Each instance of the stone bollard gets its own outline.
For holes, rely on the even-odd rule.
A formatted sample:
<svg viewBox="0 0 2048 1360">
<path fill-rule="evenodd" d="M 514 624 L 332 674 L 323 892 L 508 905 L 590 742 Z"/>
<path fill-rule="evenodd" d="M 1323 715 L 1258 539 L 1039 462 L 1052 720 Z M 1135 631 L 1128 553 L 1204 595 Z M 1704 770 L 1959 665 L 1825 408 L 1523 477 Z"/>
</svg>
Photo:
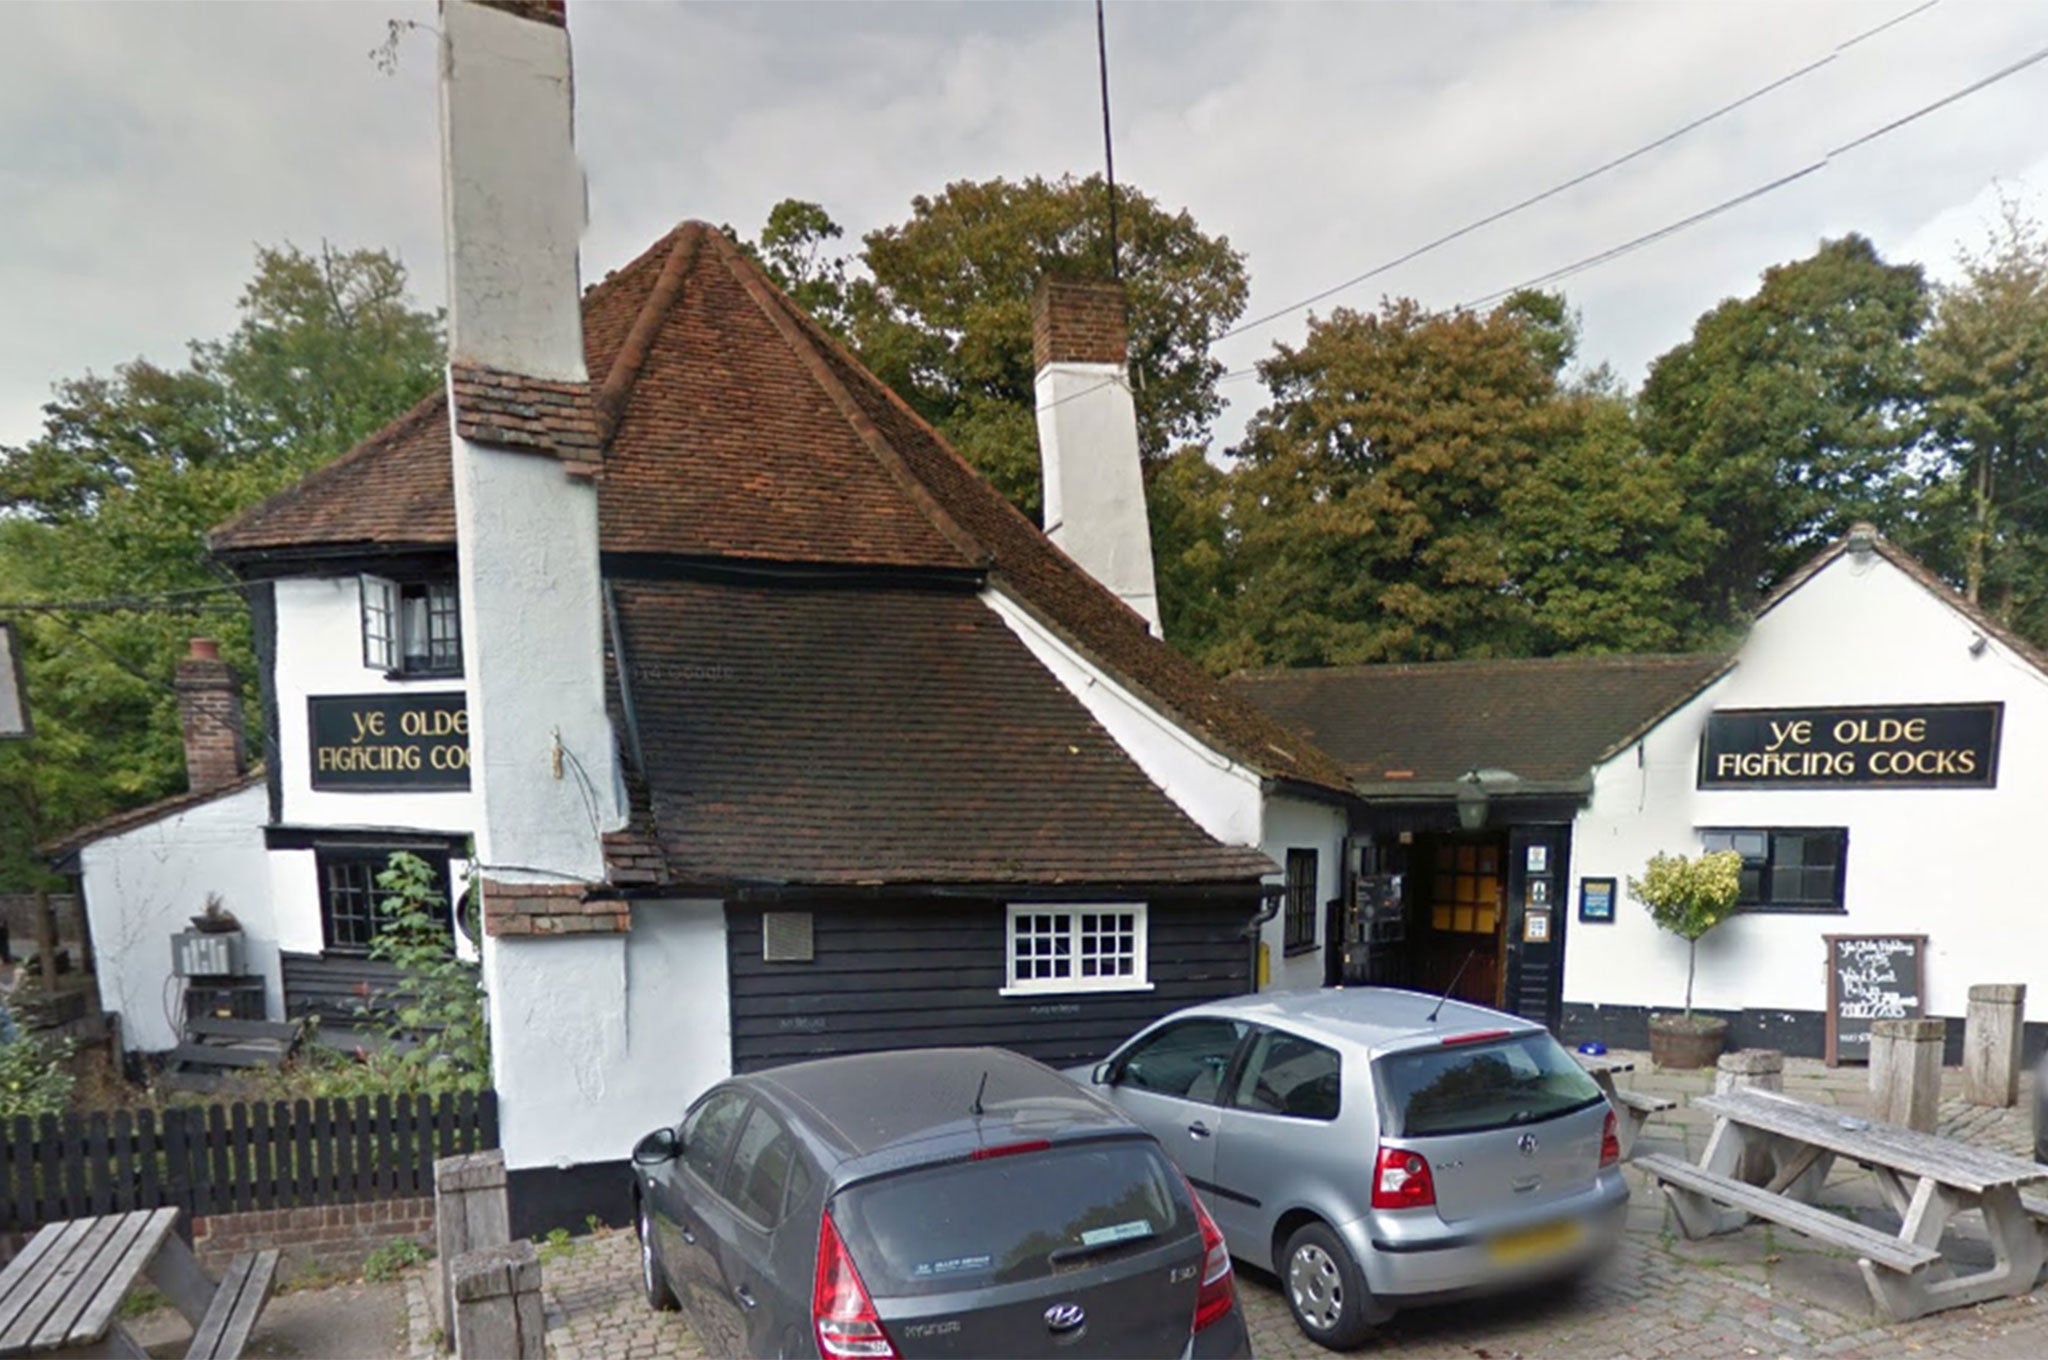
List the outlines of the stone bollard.
<svg viewBox="0 0 2048 1360">
<path fill-rule="evenodd" d="M 1871 1022 L 1869 1083 L 1872 1119 L 1931 1133 L 1937 1125 L 1945 1022 L 1939 1018 L 1877 1019 Z"/>
<path fill-rule="evenodd" d="M 1716 1064 L 1715 1093 L 1720 1094 L 1740 1090 L 1762 1090 L 1782 1092 L 1784 1088 L 1784 1056 L 1781 1051 L 1766 1049 L 1745 1049 L 1721 1055 Z M 1734 1175 L 1752 1185 L 1766 1185 L 1775 1173 L 1775 1159 L 1769 1148 L 1758 1142 L 1747 1147 Z"/>
<path fill-rule="evenodd" d="M 1964 1095 L 1971 1104 L 2000 1108 L 2014 1106 L 2018 1097 L 2023 1017 L 2026 987 L 2022 984 L 1981 984 L 1969 986 L 1964 1046 Z"/>
<path fill-rule="evenodd" d="M 435 1320 L 446 1346 L 454 1344 L 453 1263 L 465 1254 L 510 1243 L 507 1177 L 501 1149 L 436 1159 L 434 1167 L 435 1189 L 436 1250 L 441 1286 L 429 1294 L 438 1315 Z"/>
<path fill-rule="evenodd" d="M 543 1360 L 545 1353 L 545 1324 L 541 1288 L 542 1272 L 536 1248 L 532 1241 L 523 1240 L 464 1253 L 449 1264 L 453 1290 L 455 1349 L 460 1360 Z"/>
</svg>

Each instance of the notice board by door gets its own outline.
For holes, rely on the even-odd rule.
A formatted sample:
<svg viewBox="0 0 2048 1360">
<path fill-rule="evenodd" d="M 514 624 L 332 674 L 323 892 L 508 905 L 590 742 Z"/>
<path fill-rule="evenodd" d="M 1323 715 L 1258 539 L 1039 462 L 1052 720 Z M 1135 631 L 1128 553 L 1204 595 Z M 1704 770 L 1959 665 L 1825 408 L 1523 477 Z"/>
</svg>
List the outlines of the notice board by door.
<svg viewBox="0 0 2048 1360">
<path fill-rule="evenodd" d="M 1926 935 L 1826 935 L 1827 997 L 1825 1019 L 1826 1063 L 1834 1067 L 1843 1061 L 1868 1062 L 1871 1022 L 1878 1019 L 1919 1017 L 1924 1013 Z"/>
</svg>

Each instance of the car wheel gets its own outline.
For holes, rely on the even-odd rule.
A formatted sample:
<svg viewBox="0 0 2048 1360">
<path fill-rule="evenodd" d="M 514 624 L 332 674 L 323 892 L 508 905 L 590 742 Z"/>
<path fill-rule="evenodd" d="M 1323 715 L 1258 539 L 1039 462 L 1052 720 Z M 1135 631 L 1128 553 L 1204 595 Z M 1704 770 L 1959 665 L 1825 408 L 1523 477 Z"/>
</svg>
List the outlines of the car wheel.
<svg viewBox="0 0 2048 1360">
<path fill-rule="evenodd" d="M 1298 1229 L 1287 1241 L 1281 1260 L 1280 1283 L 1297 1326 L 1312 1340 L 1331 1350 L 1349 1350 L 1363 1343 L 1378 1313 L 1350 1252 L 1327 1226 L 1315 1221 Z"/>
<path fill-rule="evenodd" d="M 639 1253 L 644 1294 L 651 1309 L 658 1311 L 670 1311 L 677 1308 L 677 1300 L 669 1284 L 660 1256 L 658 1243 L 654 1235 L 651 1214 L 644 1200 L 640 1203 L 638 1220 Z"/>
</svg>

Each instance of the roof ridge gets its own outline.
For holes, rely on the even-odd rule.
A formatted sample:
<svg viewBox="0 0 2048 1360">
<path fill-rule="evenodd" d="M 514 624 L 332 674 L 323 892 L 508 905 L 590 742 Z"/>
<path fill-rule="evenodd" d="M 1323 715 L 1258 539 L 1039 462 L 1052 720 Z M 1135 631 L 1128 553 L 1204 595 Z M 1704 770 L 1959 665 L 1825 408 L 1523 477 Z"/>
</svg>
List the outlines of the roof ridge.
<svg viewBox="0 0 2048 1360">
<path fill-rule="evenodd" d="M 984 568 L 993 562 L 993 552 L 953 517 L 874 424 L 815 348 L 816 343 L 837 344 L 821 332 L 810 334 L 800 318 L 801 313 L 752 261 L 720 233 L 711 232 L 712 252 L 747 293 L 794 356 L 856 434 L 862 444 L 943 537 L 971 563 Z"/>
<path fill-rule="evenodd" d="M 1685 652 L 1606 653 L 1565 653 L 1539 657 L 1464 657 L 1433 661 L 1397 661 L 1349 663 L 1329 666 L 1271 667 L 1243 669 L 1226 677 L 1230 683 L 1251 683 L 1318 676 L 1380 674 L 1440 668 L 1478 669 L 1484 667 L 1541 669 L 1557 666 L 1631 666 L 1652 663 L 1673 666 L 1728 658 L 1732 654 L 1726 651 L 1702 650 Z"/>
<path fill-rule="evenodd" d="M 700 251 L 708 225 L 688 219 L 670 232 L 668 253 L 662 269 L 594 396 L 600 423 L 600 446 L 608 446 L 667 316 L 681 295 L 683 284 Z"/>
</svg>

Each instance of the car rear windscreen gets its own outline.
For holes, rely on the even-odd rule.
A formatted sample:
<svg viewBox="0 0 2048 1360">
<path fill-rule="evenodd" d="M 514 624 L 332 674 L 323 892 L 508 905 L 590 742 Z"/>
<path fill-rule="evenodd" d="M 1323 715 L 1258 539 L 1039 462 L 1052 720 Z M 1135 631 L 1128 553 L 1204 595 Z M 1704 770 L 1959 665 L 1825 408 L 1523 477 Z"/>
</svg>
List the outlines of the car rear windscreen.
<svg viewBox="0 0 2048 1360">
<path fill-rule="evenodd" d="M 1178 1240 L 1197 1231 L 1175 1173 L 1152 1143 L 1125 1140 L 1071 1145 L 925 1169 L 852 1186 L 834 1197 L 830 1212 L 869 1290 L 878 1295 L 918 1295 L 1040 1279 Z"/>
<path fill-rule="evenodd" d="M 1585 1107 L 1601 1099 L 1599 1087 L 1550 1035 L 1538 1032 L 1477 1044 L 1426 1048 L 1395 1053 L 1378 1061 L 1379 1086 L 1390 1135 L 1408 1137 L 1476 1132 L 1534 1122 Z"/>
</svg>

